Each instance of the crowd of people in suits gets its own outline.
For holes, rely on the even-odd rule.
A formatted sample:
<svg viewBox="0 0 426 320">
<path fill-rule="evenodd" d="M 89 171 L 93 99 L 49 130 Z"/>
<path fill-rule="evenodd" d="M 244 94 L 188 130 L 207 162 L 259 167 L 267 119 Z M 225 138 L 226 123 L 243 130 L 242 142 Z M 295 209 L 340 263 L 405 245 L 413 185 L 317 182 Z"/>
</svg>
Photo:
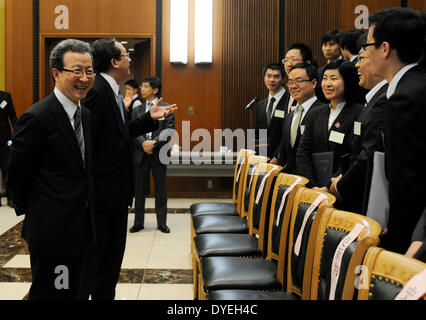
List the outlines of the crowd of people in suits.
<svg viewBox="0 0 426 320">
<path fill-rule="evenodd" d="M 154 151 L 168 139 L 160 136 L 163 128 L 173 128 L 176 106 L 163 103 L 160 97 L 161 85 L 154 77 L 142 80 L 141 93 L 146 102 L 136 101 L 137 82 L 128 82 L 128 93 L 123 97 L 119 87 L 129 76 L 130 57 L 123 45 L 114 39 L 104 38 L 90 44 L 76 39 L 62 40 L 50 53 L 50 67 L 55 83 L 55 89 L 49 96 L 30 107 L 18 120 L 11 110 L 8 115 L 14 128 L 12 137 L 7 136 L 8 153 L 6 170 L 2 165 L 7 184 L 7 194 L 18 215 L 25 215 L 21 236 L 27 241 L 30 255 L 32 278 L 29 299 L 77 299 L 110 300 L 114 299 L 126 242 L 128 206 L 133 202 L 133 180 L 141 198 L 136 202 L 137 218 L 131 232 L 143 229 L 144 185 L 148 169 L 153 170 L 156 187 L 160 191 L 156 199 L 157 222 L 160 232 L 169 232 L 165 218 L 164 187 L 164 171 Z M 263 73 L 269 96 L 257 105 L 255 129 L 267 129 L 267 153 L 271 163 L 279 163 L 285 172 L 302 175 L 310 179 L 310 187 L 333 193 L 340 202 L 335 206 L 365 215 L 365 190 L 368 183 L 367 171 L 375 151 L 384 151 L 390 203 L 388 227 L 381 236 L 381 246 L 388 250 L 406 254 L 425 261 L 425 203 L 422 197 L 426 189 L 426 168 L 423 163 L 426 146 L 426 132 L 423 127 L 426 122 L 426 61 L 425 39 L 426 17 L 415 10 L 403 8 L 388 8 L 371 15 L 368 35 L 352 29 L 342 33 L 334 30 L 323 36 L 322 45 L 327 64 L 319 68 L 311 49 L 306 44 L 295 44 L 287 48 L 282 63 L 267 64 Z M 311 155 L 332 151 L 332 177 L 328 182 L 320 181 Z M 8 96 L 0 94 L 0 115 L 13 105 Z M 139 175 L 134 179 L 132 167 L 139 168 Z M 282 82 L 288 77 L 285 90 Z"/>
<path fill-rule="evenodd" d="M 302 43 L 291 44 L 286 50 L 281 64 L 273 63 L 266 65 L 263 72 L 265 85 L 270 95 L 256 106 L 255 129 L 267 129 L 267 154 L 271 163 L 281 165 L 284 172 L 300 175 L 309 179 L 309 187 L 332 193 L 338 200 L 336 208 L 366 215 L 373 162 L 375 152 L 384 152 L 389 204 L 388 223 L 381 236 L 381 246 L 388 250 L 412 256 L 422 261 L 426 261 L 425 236 L 426 204 L 422 198 L 426 189 L 426 169 L 422 162 L 426 149 L 426 134 L 422 127 L 426 120 L 426 100 L 423 94 L 426 89 L 426 57 L 425 42 L 426 14 L 408 8 L 388 8 L 371 15 L 369 19 L 370 27 L 367 33 L 354 29 L 344 31 L 332 30 L 325 34 L 321 41 L 323 55 L 327 62 L 324 66 L 319 67 L 310 47 Z M 330 176 L 325 180 L 318 162 L 327 160 L 331 169 Z M 316 158 L 327 153 L 327 158 Z M 257 141 L 259 147 L 264 141 Z"/>
</svg>

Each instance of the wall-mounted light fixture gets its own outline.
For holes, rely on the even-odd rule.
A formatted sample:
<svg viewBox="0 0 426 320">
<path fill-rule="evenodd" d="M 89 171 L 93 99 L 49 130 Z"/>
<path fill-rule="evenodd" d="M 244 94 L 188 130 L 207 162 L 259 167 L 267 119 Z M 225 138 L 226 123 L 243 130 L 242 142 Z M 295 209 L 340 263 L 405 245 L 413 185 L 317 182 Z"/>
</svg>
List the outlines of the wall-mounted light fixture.
<svg viewBox="0 0 426 320">
<path fill-rule="evenodd" d="M 212 63 L 213 47 L 213 0 L 195 0 L 195 13 L 194 30 L 195 36 L 194 40 L 195 56 L 195 64 L 204 63 Z"/>
<path fill-rule="evenodd" d="M 186 64 L 188 60 L 188 0 L 170 0 L 170 63 L 177 63 Z"/>
</svg>

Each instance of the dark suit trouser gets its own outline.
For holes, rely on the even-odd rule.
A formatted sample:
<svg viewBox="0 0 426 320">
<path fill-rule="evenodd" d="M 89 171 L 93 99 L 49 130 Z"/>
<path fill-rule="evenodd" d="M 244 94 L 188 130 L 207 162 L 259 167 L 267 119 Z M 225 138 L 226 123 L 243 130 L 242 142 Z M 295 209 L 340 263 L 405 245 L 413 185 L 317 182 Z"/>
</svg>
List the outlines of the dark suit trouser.
<svg viewBox="0 0 426 320">
<path fill-rule="evenodd" d="M 9 154 L 9 147 L 7 146 L 2 146 L 4 145 L 0 146 L 0 167 L 2 175 L 4 181 L 6 181 L 6 168 L 8 160 Z M 5 190 L 7 199 L 10 200 L 10 197 L 7 186 L 6 184 Z M 1 201 L 1 197 L 0 199 Z M 1 202 L 0 204 L 1 206 Z"/>
<path fill-rule="evenodd" d="M 84 268 L 84 255 L 67 258 L 52 258 L 35 255 L 30 253 L 30 257 L 32 277 L 32 282 L 29 293 L 28 300 L 75 300 L 80 299 L 80 291 L 83 279 L 82 277 Z"/>
<path fill-rule="evenodd" d="M 92 246 L 89 251 L 88 267 L 89 271 L 86 276 L 89 278 L 90 287 L 86 287 L 83 296 L 84 299 L 88 299 L 90 294 L 92 300 L 114 300 L 115 294 L 115 288 L 119 278 L 126 243 L 128 210 L 126 207 L 120 212 L 104 214 L 95 214 L 96 245 Z"/>
<path fill-rule="evenodd" d="M 149 183 L 150 171 L 152 168 L 155 190 L 155 208 L 157 219 L 157 224 L 159 225 L 166 224 L 167 212 L 167 189 L 166 185 L 167 167 L 159 162 L 150 155 L 145 154 L 141 164 L 135 166 L 135 220 L 134 224 L 144 225 L 145 203 L 145 195 L 147 187 Z"/>
</svg>

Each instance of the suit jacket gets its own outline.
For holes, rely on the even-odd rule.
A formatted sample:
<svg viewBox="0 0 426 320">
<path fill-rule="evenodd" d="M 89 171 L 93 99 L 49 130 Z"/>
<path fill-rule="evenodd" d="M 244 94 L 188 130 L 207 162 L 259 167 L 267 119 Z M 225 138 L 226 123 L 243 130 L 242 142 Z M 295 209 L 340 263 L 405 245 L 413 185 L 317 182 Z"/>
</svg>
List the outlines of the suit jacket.
<svg viewBox="0 0 426 320">
<path fill-rule="evenodd" d="M 366 186 L 368 162 L 373 160 L 375 150 L 383 153 L 384 149 L 382 138 L 382 134 L 384 130 L 384 117 L 386 98 L 386 92 L 389 85 L 386 84 L 375 94 L 363 110 L 357 121 L 361 123 L 361 135 L 354 134 L 351 145 L 351 149 L 350 166 L 348 170 L 339 181 L 336 188 L 343 199 L 342 209 L 362 214 L 366 212 L 362 212 L 365 187 Z"/>
<path fill-rule="evenodd" d="M 286 108 L 288 105 L 290 98 L 290 94 L 286 90 L 283 96 L 282 96 L 277 105 L 271 119 L 270 125 L 267 124 L 266 110 L 268 102 L 268 98 L 264 99 L 258 103 L 256 110 L 255 123 L 256 137 L 256 141 L 261 144 L 264 142 L 259 141 L 258 129 L 267 129 L 267 156 L 271 158 L 276 154 L 280 144 L 281 140 L 281 136 L 284 117 L 287 111 Z M 283 117 L 276 116 L 276 111 L 278 110 L 283 112 Z"/>
<path fill-rule="evenodd" d="M 298 130 L 295 143 L 292 148 L 290 140 L 291 132 L 291 126 L 294 115 L 294 110 L 285 117 L 283 126 L 281 143 L 279 149 L 279 154 L 275 155 L 278 160 L 278 164 L 284 167 L 284 172 L 292 174 L 296 172 L 296 155 L 300 140 L 302 136 L 300 126 Z M 316 100 L 311 106 L 299 125 L 304 126 L 307 115 L 309 113 L 315 108 L 323 104 L 320 100 Z"/>
<path fill-rule="evenodd" d="M 313 187 L 318 186 L 317 178 L 314 172 L 312 157 L 312 153 L 325 152 L 334 152 L 333 176 L 337 176 L 341 172 L 340 162 L 340 158 L 344 155 L 350 152 L 350 143 L 352 139 L 354 121 L 358 118 L 363 106 L 357 103 L 347 103 L 333 123 L 330 130 L 328 130 L 328 122 L 330 111 L 329 105 L 325 104 L 317 107 L 307 114 L 305 118 L 305 130 L 298 147 L 297 156 L 297 174 L 304 176 L 309 179 L 308 187 Z M 345 134 L 342 144 L 329 141 L 330 134 L 332 130 Z"/>
<path fill-rule="evenodd" d="M 12 128 L 13 128 L 17 119 L 15 109 L 12 100 L 11 96 L 8 92 L 0 91 L 0 103 L 3 107 L 0 108 L 0 147 L 7 145 L 7 143 L 11 138 L 11 128 L 10 124 L 11 122 Z M 10 119 L 10 123 L 9 122 Z"/>
<path fill-rule="evenodd" d="M 162 152 L 166 152 L 166 154 L 169 154 L 170 148 L 169 139 L 174 135 L 175 121 L 174 114 L 171 114 L 162 119 L 158 120 L 158 129 L 152 132 L 151 140 L 157 141 L 153 151 L 153 156 L 160 164 L 160 151 L 164 147 Z M 133 164 L 137 165 L 141 163 L 145 154 L 142 147 L 142 143 L 147 140 L 146 135 L 140 135 L 134 139 L 135 146 L 135 150 L 133 160 Z M 131 116 L 132 119 L 135 119 L 143 115 L 146 111 L 146 101 L 143 101 L 141 105 L 134 107 Z M 169 104 L 161 101 L 160 106 L 168 106 Z"/>
<path fill-rule="evenodd" d="M 51 257 L 71 256 L 81 254 L 83 247 L 88 242 L 90 231 L 94 240 L 92 164 L 90 160 L 92 155 L 92 143 L 90 127 L 90 112 L 82 106 L 82 122 L 85 146 L 85 163 L 84 163 L 76 137 L 66 112 L 54 93 L 30 107 L 17 121 L 14 131 L 7 170 L 7 182 L 12 194 L 15 205 L 15 210 L 18 215 L 26 215 L 21 235 L 27 240 L 31 253 Z"/>
<path fill-rule="evenodd" d="M 93 139 L 93 172 L 95 203 L 95 214 L 116 214 L 127 210 L 128 205 L 132 203 L 132 174 L 133 142 L 132 137 L 138 136 L 144 133 L 154 131 L 158 126 L 158 121 L 152 119 L 149 112 L 136 119 L 130 121 L 127 116 L 123 122 L 123 120 L 113 91 L 110 85 L 102 76 L 97 74 L 93 86 L 82 103 L 91 111 L 91 127 Z"/>
<path fill-rule="evenodd" d="M 386 249 L 402 253 L 409 247 L 411 235 L 423 211 L 425 204 L 424 199 L 426 187 L 426 169 L 424 156 L 426 148 L 426 101 L 424 95 L 426 91 L 426 72 L 417 66 L 405 73 L 399 82 L 393 95 L 387 100 L 385 116 L 385 133 L 386 143 L 385 150 L 386 172 L 389 182 L 389 200 L 390 204 L 388 226 L 388 232 L 382 239 L 381 243 Z"/>
</svg>

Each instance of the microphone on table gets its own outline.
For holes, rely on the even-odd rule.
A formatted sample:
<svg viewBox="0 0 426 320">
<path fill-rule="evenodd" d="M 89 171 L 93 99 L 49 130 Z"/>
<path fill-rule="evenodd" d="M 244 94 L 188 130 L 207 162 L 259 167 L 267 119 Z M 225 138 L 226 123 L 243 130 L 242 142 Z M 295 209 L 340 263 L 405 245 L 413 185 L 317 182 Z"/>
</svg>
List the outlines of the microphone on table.
<svg viewBox="0 0 426 320">
<path fill-rule="evenodd" d="M 245 108 L 245 110 L 250 110 L 257 101 L 259 99 L 256 95 L 247 105 Z"/>
</svg>

